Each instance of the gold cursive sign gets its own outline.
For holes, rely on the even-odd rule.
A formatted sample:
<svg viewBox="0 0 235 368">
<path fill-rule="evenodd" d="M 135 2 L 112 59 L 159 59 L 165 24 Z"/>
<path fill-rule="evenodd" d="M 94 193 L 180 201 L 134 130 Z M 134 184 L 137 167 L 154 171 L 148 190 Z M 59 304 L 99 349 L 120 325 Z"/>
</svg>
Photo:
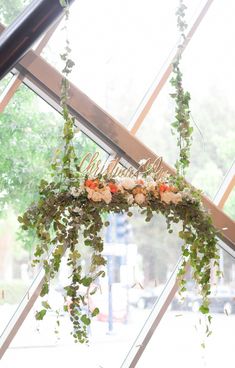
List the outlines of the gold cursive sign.
<svg viewBox="0 0 235 368">
<path fill-rule="evenodd" d="M 127 168 L 121 166 L 118 158 L 110 161 L 108 165 L 102 163 L 99 152 L 92 153 L 88 152 L 82 157 L 81 161 L 77 167 L 80 172 L 85 175 L 89 175 L 95 177 L 99 175 L 111 177 L 130 177 L 137 178 L 144 175 L 145 176 L 150 175 L 156 179 L 160 179 L 169 173 L 163 169 L 162 164 L 162 157 L 156 158 L 153 162 L 150 158 L 146 160 L 141 160 L 139 168 L 137 170 L 131 167 Z"/>
</svg>

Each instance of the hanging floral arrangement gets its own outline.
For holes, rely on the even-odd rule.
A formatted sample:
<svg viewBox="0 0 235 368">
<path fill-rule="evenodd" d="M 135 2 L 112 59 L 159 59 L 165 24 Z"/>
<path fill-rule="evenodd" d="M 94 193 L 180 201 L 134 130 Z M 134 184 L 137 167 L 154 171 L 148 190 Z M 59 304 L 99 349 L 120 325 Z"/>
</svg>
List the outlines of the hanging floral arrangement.
<svg viewBox="0 0 235 368">
<path fill-rule="evenodd" d="M 91 170 L 81 170 L 84 160 L 77 157 L 73 144 L 74 132 L 74 119 L 69 113 L 67 105 L 69 86 L 67 78 L 74 64 L 70 58 L 71 49 L 67 40 L 65 52 L 62 56 L 65 63 L 61 102 L 64 121 L 64 148 L 62 157 L 52 164 L 52 176 L 49 182 L 42 179 L 39 190 L 40 199 L 28 209 L 19 219 L 24 230 L 34 229 L 39 241 L 35 251 L 34 265 L 43 263 L 45 274 L 45 279 L 40 296 L 45 297 L 49 292 L 51 280 L 55 278 L 60 269 L 62 257 L 66 256 L 67 264 L 71 272 L 68 285 L 64 286 L 64 309 L 69 315 L 73 326 L 72 333 L 75 341 L 83 343 L 88 341 L 87 327 L 91 322 L 91 318 L 96 316 L 99 312 L 98 307 L 91 309 L 89 305 L 89 297 L 97 291 L 97 278 L 105 276 L 104 268 L 106 261 L 102 253 L 104 244 L 101 234 L 102 227 L 110 225 L 104 219 L 103 214 L 112 213 L 126 213 L 131 216 L 133 207 L 139 208 L 146 221 L 150 221 L 154 213 L 160 213 L 165 216 L 169 233 L 172 232 L 171 225 L 178 222 L 181 227 L 179 235 L 183 242 L 182 249 L 182 262 L 178 272 L 179 287 L 181 292 L 185 291 L 186 283 L 185 279 L 186 265 L 190 265 L 192 269 L 192 277 L 197 285 L 202 298 L 200 311 L 207 316 L 208 326 L 212 320 L 209 311 L 209 297 L 211 290 L 210 282 L 212 269 L 216 269 L 219 277 L 219 257 L 217 247 L 217 233 L 212 223 L 210 215 L 203 206 L 200 192 L 188 184 L 184 179 L 185 171 L 189 164 L 189 156 L 192 132 L 189 117 L 189 107 L 190 95 L 182 88 L 182 74 L 179 67 L 181 54 L 180 50 L 173 66 L 174 75 L 171 82 L 175 90 L 172 96 L 176 103 L 176 114 L 172 127 L 178 135 L 179 157 L 176 164 L 177 172 L 175 176 L 156 171 L 156 165 L 148 160 L 141 163 L 138 170 L 129 170 L 127 176 L 115 175 L 112 164 L 100 172 L 96 173 Z M 83 270 L 81 251 L 83 245 L 90 248 L 92 252 L 89 268 L 87 272 Z M 186 6 L 181 1 L 177 12 L 178 26 L 182 35 L 186 27 L 184 19 Z M 49 301 L 45 300 L 42 303 L 43 308 L 37 312 L 36 318 L 41 320 L 50 308 Z M 64 1 L 66 16 L 68 18 L 68 7 Z M 207 334 L 211 333 L 207 326 Z"/>
</svg>

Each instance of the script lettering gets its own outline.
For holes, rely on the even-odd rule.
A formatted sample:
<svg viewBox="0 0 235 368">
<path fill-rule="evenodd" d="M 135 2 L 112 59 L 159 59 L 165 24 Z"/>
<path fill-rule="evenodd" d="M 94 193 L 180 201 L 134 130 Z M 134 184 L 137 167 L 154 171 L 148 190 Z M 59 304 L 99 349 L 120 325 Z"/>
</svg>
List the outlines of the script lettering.
<svg viewBox="0 0 235 368">
<path fill-rule="evenodd" d="M 95 177 L 99 175 L 106 175 L 109 177 L 134 177 L 138 178 L 141 174 L 146 176 L 150 174 L 157 179 L 160 179 L 166 175 L 168 171 L 164 171 L 162 164 L 162 157 L 157 157 L 153 162 L 149 157 L 145 162 L 141 164 L 137 170 L 136 170 L 131 167 L 127 168 L 123 167 L 119 164 L 119 157 L 111 161 L 105 169 L 104 163 L 102 167 L 102 161 L 99 156 L 100 156 L 99 152 L 92 153 L 88 152 L 84 156 L 81 160 L 80 164 L 78 166 L 81 173 L 94 176 Z"/>
</svg>

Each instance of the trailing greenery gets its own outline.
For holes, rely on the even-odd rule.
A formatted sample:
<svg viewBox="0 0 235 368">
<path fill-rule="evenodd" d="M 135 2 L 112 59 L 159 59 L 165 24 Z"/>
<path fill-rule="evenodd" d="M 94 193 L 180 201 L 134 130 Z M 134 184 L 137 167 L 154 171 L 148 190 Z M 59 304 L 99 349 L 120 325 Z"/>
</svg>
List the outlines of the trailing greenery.
<svg viewBox="0 0 235 368">
<path fill-rule="evenodd" d="M 95 293 L 97 278 L 104 275 L 103 267 L 106 261 L 102 255 L 103 245 L 103 240 L 100 233 L 104 225 L 109 225 L 103 222 L 102 214 L 111 212 L 118 213 L 127 213 L 130 217 L 132 205 L 138 206 L 146 217 L 146 221 L 150 221 L 154 213 L 160 213 L 165 216 L 169 232 L 172 232 L 170 224 L 180 222 L 182 228 L 178 235 L 185 241 L 182 249 L 183 263 L 179 273 L 181 292 L 185 291 L 185 267 L 188 262 L 191 266 L 193 271 L 192 276 L 199 288 L 202 298 L 201 312 L 205 314 L 209 312 L 208 296 L 210 295 L 210 280 L 213 267 L 218 267 L 218 259 L 216 233 L 209 216 L 202 207 L 199 193 L 185 184 L 177 188 L 174 177 L 169 177 L 167 183 L 153 179 L 150 183 L 144 179 L 126 178 L 119 180 L 109 177 L 100 177 L 92 180 L 86 177 L 83 180 L 78 170 L 71 169 L 66 183 L 54 180 L 50 182 L 42 181 L 40 189 L 40 199 L 38 203 L 30 208 L 19 220 L 25 230 L 34 229 L 39 239 L 39 243 L 36 249 L 34 265 L 43 261 L 46 277 L 40 296 L 45 296 L 49 291 L 50 280 L 55 277 L 59 270 L 62 257 L 67 249 L 67 264 L 71 269 L 71 282 L 65 288 L 65 302 L 64 309 L 70 313 L 70 317 L 73 324 L 73 335 L 76 341 L 87 342 L 86 326 L 90 324 L 90 317 L 97 314 L 99 309 L 89 310 L 89 296 Z M 81 266 L 81 250 L 82 244 L 93 249 L 88 273 Z M 38 313 L 37 318 L 41 319 L 49 308 L 49 304 Z M 84 307 L 88 309 L 84 314 Z"/>
<path fill-rule="evenodd" d="M 190 96 L 189 92 L 185 91 L 184 90 L 182 82 L 182 73 L 180 69 L 180 59 L 181 61 L 183 43 L 185 39 L 185 35 L 184 33 L 187 28 L 187 24 L 185 21 L 185 10 L 188 8 L 184 5 L 182 0 L 180 0 L 180 3 L 176 13 L 177 17 L 177 27 L 180 33 L 181 37 L 181 42 L 179 46 L 176 59 L 173 64 L 173 76 L 171 80 L 171 84 L 175 90 L 171 95 L 171 96 L 175 101 L 176 106 L 175 111 L 175 121 L 171 125 L 173 134 L 177 133 L 177 145 L 179 148 L 179 158 L 176 162 L 175 166 L 177 170 L 177 174 L 179 177 L 185 175 L 186 168 L 190 165 L 190 150 L 192 139 L 193 128 L 190 123 L 190 111 L 189 106 Z"/>
<path fill-rule="evenodd" d="M 182 76 L 177 68 L 176 89 L 176 113 L 178 126 L 175 126 L 179 134 L 180 159 L 177 164 L 177 175 L 159 178 L 153 170 L 144 170 L 138 174 L 133 173 L 130 177 L 118 178 L 112 175 L 112 171 L 107 171 L 92 178 L 80 172 L 79 160 L 73 147 L 74 131 L 74 118 L 70 116 L 67 105 L 69 86 L 67 78 L 74 64 L 70 58 L 70 47 L 67 41 L 65 52 L 62 56 L 65 63 L 61 102 L 64 121 L 64 150 L 52 165 L 52 170 L 51 180 L 42 180 L 39 189 L 39 200 L 29 208 L 19 220 L 24 230 L 33 231 L 39 239 L 35 252 L 34 265 L 43 263 L 45 274 L 45 281 L 40 294 L 44 298 L 49 292 L 51 280 L 55 278 L 60 269 L 61 259 L 65 254 L 70 274 L 68 283 L 64 288 L 64 310 L 69 313 L 73 328 L 72 334 L 76 342 L 88 342 L 87 327 L 91 322 L 91 318 L 96 316 L 99 312 L 98 308 L 91 309 L 90 304 L 90 297 L 96 292 L 98 278 L 104 276 L 105 259 L 102 255 L 103 241 L 101 234 L 102 227 L 110 225 L 104 219 L 103 214 L 112 213 L 126 213 L 132 217 L 131 207 L 135 206 L 140 209 L 148 223 L 156 212 L 163 214 L 166 219 L 168 231 L 172 232 L 171 225 L 176 222 L 181 225 L 180 237 L 183 241 L 182 252 L 183 261 L 178 274 L 181 293 L 185 291 L 186 282 L 185 277 L 187 263 L 193 268 L 192 277 L 198 286 L 202 299 L 200 310 L 203 314 L 208 315 L 209 325 L 212 319 L 209 313 L 209 297 L 211 288 L 210 281 L 213 270 L 217 269 L 216 274 L 220 275 L 219 270 L 216 231 L 212 223 L 211 218 L 202 205 L 200 192 L 185 182 L 182 175 L 189 162 L 190 135 L 188 121 L 189 99 L 182 89 Z M 88 247 L 91 251 L 90 264 L 83 267 L 81 254 L 82 246 Z M 36 318 L 42 320 L 51 306 L 45 299 L 42 303 L 43 308 L 37 312 Z M 181 1 L 181 5 L 178 16 L 180 23 L 185 9 Z M 65 10 L 68 15 L 67 1 Z M 207 334 L 211 334 L 208 327 Z"/>
</svg>

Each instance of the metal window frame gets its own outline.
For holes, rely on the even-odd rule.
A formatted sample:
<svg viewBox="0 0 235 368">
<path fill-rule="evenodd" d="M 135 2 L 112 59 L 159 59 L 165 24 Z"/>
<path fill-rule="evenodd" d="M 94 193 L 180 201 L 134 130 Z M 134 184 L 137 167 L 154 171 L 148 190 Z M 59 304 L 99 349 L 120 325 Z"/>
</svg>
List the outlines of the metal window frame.
<svg viewBox="0 0 235 368">
<path fill-rule="evenodd" d="M 22 83 L 24 78 L 22 74 L 20 73 L 16 73 L 10 81 L 3 92 L 0 96 L 0 113 L 2 113 L 7 105 L 10 101 L 14 94 L 20 86 Z M 38 55 L 40 55 L 43 50 L 56 30 L 62 19 L 64 15 L 63 13 L 58 20 L 52 25 L 42 38 L 38 44 L 34 52 Z"/>
</svg>

